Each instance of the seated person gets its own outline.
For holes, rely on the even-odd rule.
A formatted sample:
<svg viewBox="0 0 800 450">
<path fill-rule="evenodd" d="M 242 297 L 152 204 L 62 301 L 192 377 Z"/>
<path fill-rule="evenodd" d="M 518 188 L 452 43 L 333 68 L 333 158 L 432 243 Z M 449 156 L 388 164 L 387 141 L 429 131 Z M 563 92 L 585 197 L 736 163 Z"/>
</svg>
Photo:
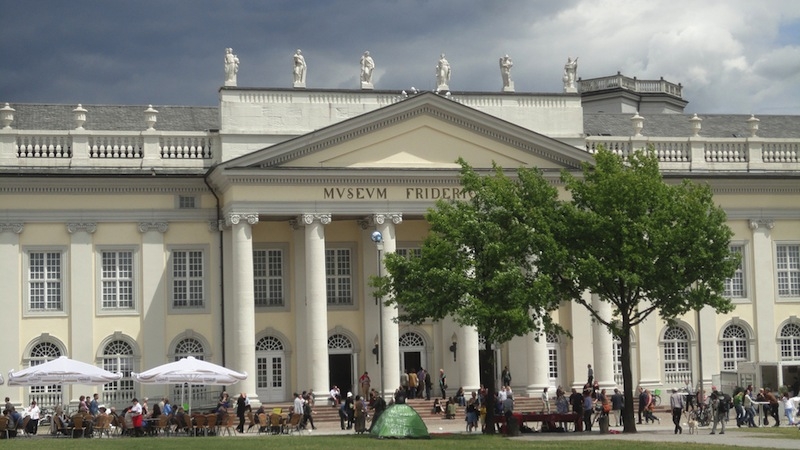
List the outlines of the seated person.
<svg viewBox="0 0 800 450">
<path fill-rule="evenodd" d="M 457 409 L 455 400 L 451 397 L 448 401 L 446 405 L 445 414 L 445 418 L 448 419 L 455 419 Z"/>
<path fill-rule="evenodd" d="M 437 397 L 434 401 L 432 411 L 435 414 L 441 414 L 443 411 L 443 409 L 438 398 Z"/>
<path fill-rule="evenodd" d="M 466 406 L 466 402 L 465 395 L 463 387 L 459 387 L 455 396 L 455 399 L 457 403 L 461 406 Z"/>
</svg>

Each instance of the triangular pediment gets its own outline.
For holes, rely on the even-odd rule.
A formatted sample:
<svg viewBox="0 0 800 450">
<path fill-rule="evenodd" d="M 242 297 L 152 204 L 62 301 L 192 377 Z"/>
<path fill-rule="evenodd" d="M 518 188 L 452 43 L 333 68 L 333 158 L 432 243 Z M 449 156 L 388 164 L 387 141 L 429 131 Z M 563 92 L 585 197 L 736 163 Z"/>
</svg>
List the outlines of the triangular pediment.
<svg viewBox="0 0 800 450">
<path fill-rule="evenodd" d="M 377 110 L 229 161 L 222 165 L 227 169 L 282 168 L 303 169 L 450 169 L 459 167 L 456 162 L 460 157 L 476 168 L 489 168 L 494 163 L 509 169 L 524 166 L 546 169 L 577 168 L 592 157 L 585 152 L 569 145 L 502 120 L 432 93 L 426 93 Z"/>
</svg>

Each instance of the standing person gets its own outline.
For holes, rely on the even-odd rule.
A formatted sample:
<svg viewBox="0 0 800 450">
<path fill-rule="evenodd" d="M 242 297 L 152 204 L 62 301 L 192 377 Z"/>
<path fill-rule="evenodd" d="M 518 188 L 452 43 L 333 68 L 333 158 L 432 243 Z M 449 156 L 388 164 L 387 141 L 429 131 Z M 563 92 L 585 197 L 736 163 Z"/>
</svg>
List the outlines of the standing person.
<svg viewBox="0 0 800 450">
<path fill-rule="evenodd" d="M 686 379 L 685 382 L 684 389 L 687 393 L 686 397 L 685 406 L 687 413 L 690 408 L 694 409 L 693 403 L 695 394 L 691 383 L 690 379 Z"/>
<path fill-rule="evenodd" d="M 40 418 L 41 411 L 37 404 L 37 403 L 34 399 L 30 405 L 25 411 L 26 415 L 30 417 L 30 419 L 27 426 L 26 433 L 34 435 L 38 432 L 38 425 Z"/>
<path fill-rule="evenodd" d="M 381 414 L 385 411 L 386 407 L 386 402 L 382 395 L 377 395 L 372 406 L 374 411 L 372 420 L 368 431 L 372 431 L 372 426 L 376 423 Z"/>
<path fill-rule="evenodd" d="M 782 400 L 784 408 L 784 412 L 787 419 L 789 425 L 795 425 L 794 416 L 795 407 L 794 409 L 794 403 L 788 391 L 783 394 Z"/>
<path fill-rule="evenodd" d="M 309 393 L 305 396 L 304 401 L 302 413 L 303 415 L 302 424 L 302 428 L 306 428 L 307 424 L 311 424 L 312 430 L 316 430 L 316 427 L 313 421 L 313 392 L 309 390 Z"/>
<path fill-rule="evenodd" d="M 713 435 L 716 433 L 717 425 L 721 422 L 721 430 L 719 434 L 724 434 L 725 430 L 725 421 L 727 413 L 727 408 L 720 393 L 712 388 L 712 393 L 709 398 L 713 421 L 712 431 L 709 433 Z"/>
<path fill-rule="evenodd" d="M 400 386 L 403 391 L 403 396 L 404 398 L 408 398 L 409 375 L 409 374 L 405 371 L 401 371 L 400 382 Z"/>
<path fill-rule="evenodd" d="M 624 395 L 620 392 L 618 388 L 614 388 L 614 393 L 611 397 L 612 406 L 612 410 L 617 419 L 616 422 L 618 427 L 624 426 L 623 425 Z"/>
<path fill-rule="evenodd" d="M 441 391 L 442 399 L 446 399 L 447 398 L 446 393 L 447 385 L 446 380 L 446 376 L 443 368 L 440 369 L 439 378 L 439 386 Z"/>
<path fill-rule="evenodd" d="M 239 423 L 236 429 L 239 433 L 244 433 L 244 426 L 245 420 L 246 408 L 249 402 L 247 398 L 246 393 L 242 392 L 237 399 L 236 406 L 236 414 L 239 419 Z"/>
<path fill-rule="evenodd" d="M 745 422 L 745 413 L 743 404 L 745 391 L 740 389 L 733 397 L 733 404 L 736 414 L 736 423 L 737 427 L 741 427 Z"/>
<path fill-rule="evenodd" d="M 551 414 L 550 401 L 548 393 L 548 387 L 544 387 L 541 396 L 541 398 L 543 402 L 543 408 L 546 413 Z"/>
<path fill-rule="evenodd" d="M 407 399 L 414 399 L 416 396 L 417 387 L 418 383 L 418 377 L 416 372 L 414 368 L 409 370 L 408 377 L 408 382 Z"/>
<path fill-rule="evenodd" d="M 141 436 L 144 434 L 142 426 L 143 426 L 143 409 L 137 398 L 132 399 L 132 405 L 130 409 L 132 425 L 134 432 L 137 437 Z"/>
<path fill-rule="evenodd" d="M 368 398 L 370 392 L 371 384 L 371 380 L 369 375 L 366 370 L 359 379 L 359 383 L 361 391 L 361 395 L 365 398 Z"/>
<path fill-rule="evenodd" d="M 587 369 L 587 376 L 588 380 L 587 383 L 589 386 L 593 386 L 594 374 L 593 369 L 591 364 L 588 364 Z"/>
<path fill-rule="evenodd" d="M 638 396 L 638 420 L 637 424 L 642 424 L 643 415 L 648 403 L 646 391 L 640 386 L 637 388 Z"/>
<path fill-rule="evenodd" d="M 591 432 L 592 423 L 593 403 L 592 394 L 591 390 L 585 390 L 583 394 L 583 409 L 584 431 L 587 432 Z"/>
<path fill-rule="evenodd" d="M 505 365 L 501 374 L 502 382 L 504 386 L 510 386 L 512 381 L 512 376 L 510 371 L 507 365 L 506 366 Z"/>
<path fill-rule="evenodd" d="M 771 390 L 765 387 L 765 400 L 769 403 L 768 407 L 769 413 L 775 421 L 774 427 L 780 426 L 780 418 L 778 410 L 779 408 L 779 403 L 775 395 L 771 391 Z M 766 417 L 765 419 L 765 425 L 767 424 Z"/>
<path fill-rule="evenodd" d="M 94 393 L 92 399 L 89 404 L 89 413 L 94 417 L 96 417 L 99 413 L 99 395 L 98 393 Z"/>
<path fill-rule="evenodd" d="M 672 411 L 672 419 L 675 426 L 674 430 L 674 434 L 682 433 L 682 428 L 680 424 L 681 418 L 683 412 L 684 404 L 684 400 L 683 395 L 673 388 L 672 390 L 672 394 L 670 397 L 670 404 Z"/>
<path fill-rule="evenodd" d="M 746 389 L 744 393 L 742 403 L 745 415 L 744 423 L 746 423 L 748 427 L 757 427 L 754 421 L 755 414 L 755 410 L 753 402 L 752 395 L 750 389 Z"/>
<path fill-rule="evenodd" d="M 572 406 L 573 413 L 577 413 L 578 417 L 582 417 L 583 413 L 583 399 L 582 395 L 578 392 L 576 388 L 572 388 L 571 394 L 569 398 L 569 402 Z M 582 421 L 578 420 L 575 425 L 576 426 L 575 430 L 576 432 L 581 431 L 582 426 L 581 425 Z"/>
<path fill-rule="evenodd" d="M 425 382 L 425 397 L 427 401 L 430 401 L 431 395 L 432 386 L 432 382 L 430 374 L 428 371 L 425 371 L 424 384 Z"/>
<path fill-rule="evenodd" d="M 417 373 L 418 383 L 417 389 L 416 398 L 423 398 L 423 394 L 425 385 L 425 377 L 426 371 L 422 368 L 421 367 Z"/>
</svg>

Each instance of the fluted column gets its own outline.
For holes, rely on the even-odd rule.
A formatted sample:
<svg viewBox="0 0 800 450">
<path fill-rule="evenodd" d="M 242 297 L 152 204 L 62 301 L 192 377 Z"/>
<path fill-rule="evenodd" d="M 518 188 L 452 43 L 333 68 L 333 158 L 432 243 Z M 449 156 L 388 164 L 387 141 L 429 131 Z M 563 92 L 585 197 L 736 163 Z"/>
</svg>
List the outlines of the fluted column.
<svg viewBox="0 0 800 450">
<path fill-rule="evenodd" d="M 638 325 L 638 346 L 639 374 L 640 374 L 638 383 L 646 388 L 654 386 L 660 385 L 663 365 L 661 361 L 661 350 L 659 342 L 659 336 L 661 321 L 660 317 L 656 314 L 651 314 L 648 318 Z M 640 309 L 645 309 L 651 306 L 650 302 L 646 300 L 641 300 Z M 635 379 L 633 384 L 637 384 Z"/>
<path fill-rule="evenodd" d="M 613 388 L 616 384 L 614 380 L 613 365 L 613 339 L 611 334 L 606 326 L 598 322 L 592 322 L 593 334 L 594 376 L 601 388 Z M 600 300 L 596 294 L 592 294 L 592 307 L 604 321 L 611 321 L 611 307 L 610 303 Z"/>
<path fill-rule="evenodd" d="M 259 222 L 258 214 L 230 214 L 226 219 L 226 224 L 232 227 L 232 262 L 234 315 L 233 345 L 235 360 L 235 369 L 249 374 L 248 378 L 240 383 L 237 389 L 246 392 L 251 402 L 259 403 L 256 387 L 255 324 L 254 284 L 253 261 L 252 226 Z"/>
<path fill-rule="evenodd" d="M 310 386 L 315 392 L 322 393 L 329 391 L 329 366 L 327 338 L 328 334 L 328 325 L 326 283 L 325 262 L 325 242 L 324 225 L 329 224 L 331 220 L 331 214 L 302 214 L 299 219 L 299 224 L 305 227 L 306 313 L 306 325 L 307 343 L 306 366 L 299 370 L 308 370 Z"/>
<path fill-rule="evenodd" d="M 526 395 L 538 398 L 544 387 L 549 387 L 549 355 L 547 347 L 547 342 L 545 333 L 541 333 L 536 340 L 534 334 L 530 334 L 525 337 L 527 346 L 527 361 L 528 365 L 527 370 L 527 378 Z"/>
<path fill-rule="evenodd" d="M 381 319 L 382 335 L 380 348 L 382 353 L 381 357 L 383 385 L 381 387 L 384 398 L 390 398 L 393 394 L 396 381 L 400 377 L 399 326 L 394 320 L 397 316 L 397 309 L 395 305 L 387 306 L 382 304 Z M 383 259 L 387 253 L 396 253 L 396 231 L 395 226 L 402 222 L 402 214 L 396 213 L 382 213 L 373 215 L 371 219 L 374 223 L 377 231 L 382 234 L 383 242 L 383 252 L 381 252 L 381 273 L 386 274 Z"/>
</svg>

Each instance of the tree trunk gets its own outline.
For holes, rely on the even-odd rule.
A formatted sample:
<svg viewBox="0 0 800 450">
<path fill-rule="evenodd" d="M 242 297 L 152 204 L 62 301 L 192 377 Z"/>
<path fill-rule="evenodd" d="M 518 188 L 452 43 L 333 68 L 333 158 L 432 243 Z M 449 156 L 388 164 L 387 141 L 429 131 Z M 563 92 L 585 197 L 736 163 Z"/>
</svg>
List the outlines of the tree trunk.
<svg viewBox="0 0 800 450">
<path fill-rule="evenodd" d="M 622 335 L 620 336 L 621 346 L 621 362 L 623 378 L 624 407 L 623 416 L 623 432 L 628 433 L 637 433 L 634 405 L 634 392 L 632 376 L 631 359 L 630 329 L 629 318 L 623 316 L 622 321 Z"/>
<path fill-rule="evenodd" d="M 489 382 L 486 386 L 487 392 L 485 401 L 486 411 L 486 416 L 484 434 L 495 434 L 494 417 L 494 412 L 496 403 L 494 398 L 496 381 L 495 377 L 494 356 L 492 349 L 492 343 L 486 338 L 485 345 L 485 352 L 480 352 L 485 359 L 483 362 L 489 373 L 487 378 Z"/>
</svg>

